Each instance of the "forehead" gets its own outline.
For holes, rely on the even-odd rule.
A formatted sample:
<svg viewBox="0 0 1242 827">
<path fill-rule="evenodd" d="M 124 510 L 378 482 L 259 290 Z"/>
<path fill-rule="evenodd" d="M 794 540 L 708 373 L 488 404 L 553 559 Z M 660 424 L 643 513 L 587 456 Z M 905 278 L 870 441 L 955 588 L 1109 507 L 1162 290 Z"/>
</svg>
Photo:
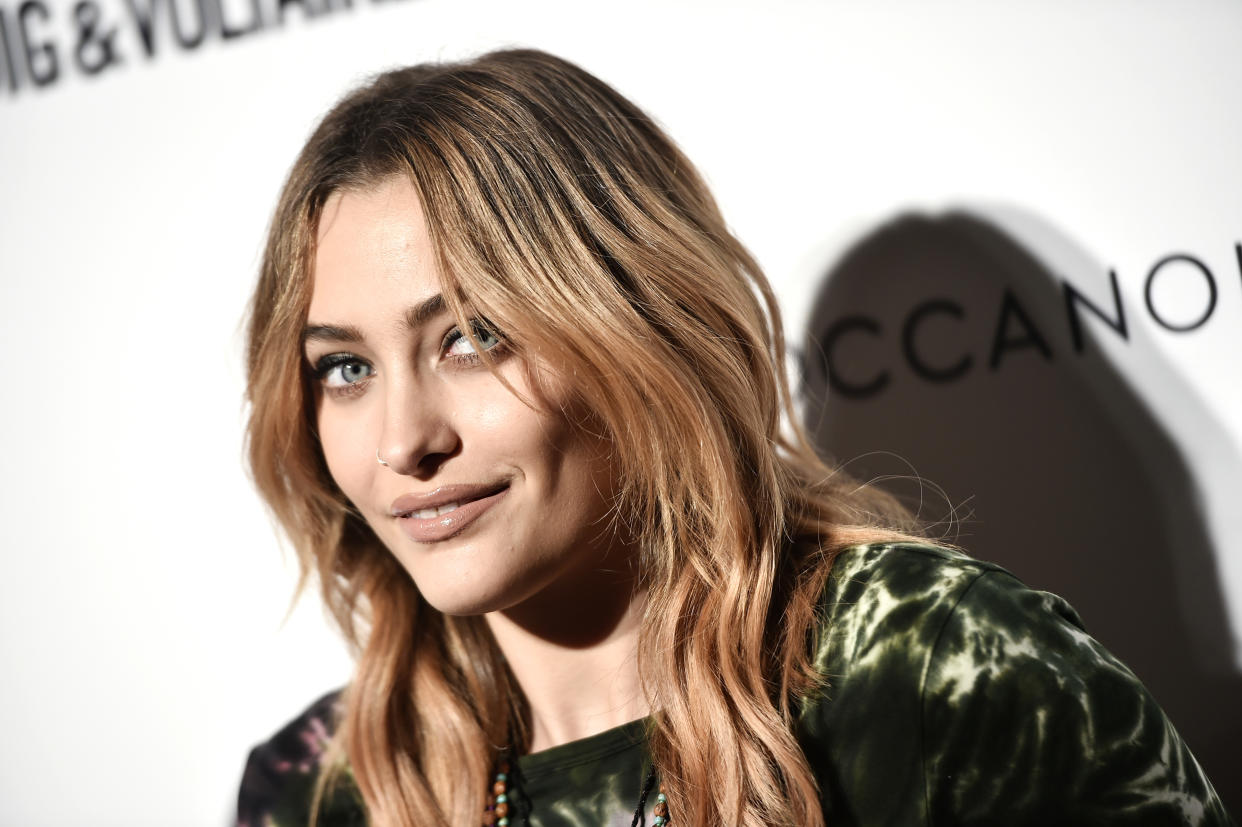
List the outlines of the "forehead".
<svg viewBox="0 0 1242 827">
<path fill-rule="evenodd" d="M 426 225 L 425 213 L 413 186 L 404 178 L 390 178 L 371 188 L 341 190 L 332 194 L 324 204 L 318 224 L 312 281 L 311 318 L 318 319 L 324 314 L 355 313 L 361 310 L 376 312 L 387 306 L 396 309 L 406 303 L 438 292 L 439 283 L 434 252 Z"/>
</svg>

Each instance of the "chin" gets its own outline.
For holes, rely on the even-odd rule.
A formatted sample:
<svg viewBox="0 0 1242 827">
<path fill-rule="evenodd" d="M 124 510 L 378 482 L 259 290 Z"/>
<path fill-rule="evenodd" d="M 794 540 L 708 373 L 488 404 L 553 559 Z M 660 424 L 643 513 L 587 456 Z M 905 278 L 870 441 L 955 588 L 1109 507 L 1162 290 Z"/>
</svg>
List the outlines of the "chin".
<svg viewBox="0 0 1242 827">
<path fill-rule="evenodd" d="M 509 544 L 492 544 L 476 537 L 464 542 L 448 542 L 437 548 L 399 548 L 393 552 L 426 602 L 442 614 L 452 616 L 477 616 L 510 609 L 534 597 L 556 577 L 557 566 L 534 554 L 520 563 L 516 558 L 526 556 Z"/>
<path fill-rule="evenodd" d="M 477 578 L 471 575 L 459 575 L 447 578 L 412 577 L 420 593 L 431 607 L 447 616 L 476 616 L 505 611 L 537 600 L 552 578 L 543 576 L 551 573 L 532 565 L 520 571 L 509 571 L 506 577 Z M 494 570 L 492 574 L 503 574 Z"/>
<path fill-rule="evenodd" d="M 506 609 L 519 602 L 524 595 L 514 582 L 485 582 L 470 574 L 462 574 L 446 577 L 418 576 L 407 567 L 409 573 L 422 597 L 430 606 L 444 615 L 455 616 L 476 616 Z"/>
<path fill-rule="evenodd" d="M 447 595 L 433 591 L 420 590 L 420 593 L 430 606 L 446 616 L 466 617 L 484 615 L 507 607 L 505 601 L 478 594 L 455 594 Z"/>
</svg>

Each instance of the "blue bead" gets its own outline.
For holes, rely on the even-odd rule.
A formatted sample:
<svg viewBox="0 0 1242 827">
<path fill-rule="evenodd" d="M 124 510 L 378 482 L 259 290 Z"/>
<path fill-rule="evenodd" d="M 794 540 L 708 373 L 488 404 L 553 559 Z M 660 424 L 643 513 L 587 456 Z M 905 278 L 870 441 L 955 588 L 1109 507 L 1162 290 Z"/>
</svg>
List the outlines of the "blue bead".
<svg viewBox="0 0 1242 827">
<path fill-rule="evenodd" d="M 657 797 L 657 802 L 662 803 L 667 803 L 667 798 L 664 793 L 659 793 Z"/>
<path fill-rule="evenodd" d="M 508 827 L 509 823 L 509 819 L 506 817 L 502 817 L 497 822 L 497 827 Z"/>
<path fill-rule="evenodd" d="M 654 818 L 653 824 L 657 827 L 661 827 L 666 823 L 667 819 L 662 816 L 658 816 Z"/>
<path fill-rule="evenodd" d="M 507 780 L 507 775 L 504 773 L 498 773 L 495 780 L 503 782 Z"/>
<path fill-rule="evenodd" d="M 507 794 L 498 794 L 495 799 L 497 804 L 507 802 Z"/>
</svg>

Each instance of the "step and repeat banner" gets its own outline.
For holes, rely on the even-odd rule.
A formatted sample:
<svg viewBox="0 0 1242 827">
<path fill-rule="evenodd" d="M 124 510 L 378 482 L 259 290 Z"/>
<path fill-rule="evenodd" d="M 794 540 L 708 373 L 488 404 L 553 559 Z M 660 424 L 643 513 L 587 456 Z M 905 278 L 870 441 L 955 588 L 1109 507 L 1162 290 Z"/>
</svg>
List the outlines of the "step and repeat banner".
<svg viewBox="0 0 1242 827">
<path fill-rule="evenodd" d="M 517 45 L 542 48 L 583 64 L 654 114 L 706 174 L 731 224 L 768 272 L 782 304 L 803 419 L 816 444 L 857 478 L 890 488 L 926 521 L 930 532 L 1072 601 L 1090 630 L 1137 672 L 1168 711 L 1235 813 L 1242 811 L 1242 556 L 1242 196 L 1242 112 L 1237 107 L 1242 7 L 1234 2 L 962 3 L 641 2 L 625 4 L 409 0 L 0 0 L 0 348 L 10 357 L 0 418 L 4 494 L 0 501 L 0 644 L 7 668 L 0 704 L 0 824 L 225 824 L 247 749 L 349 674 L 349 659 L 312 596 L 290 607 L 296 568 L 248 482 L 242 461 L 242 317 L 282 177 L 317 120 L 340 95 L 381 69 Z"/>
</svg>

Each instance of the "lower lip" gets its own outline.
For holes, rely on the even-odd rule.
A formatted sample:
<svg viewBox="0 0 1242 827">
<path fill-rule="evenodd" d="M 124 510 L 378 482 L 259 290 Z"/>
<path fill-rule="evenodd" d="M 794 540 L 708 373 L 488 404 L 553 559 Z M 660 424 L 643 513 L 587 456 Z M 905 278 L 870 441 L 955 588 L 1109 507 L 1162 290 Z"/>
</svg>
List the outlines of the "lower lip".
<svg viewBox="0 0 1242 827">
<path fill-rule="evenodd" d="M 403 530 L 415 541 L 421 543 L 433 543 L 449 539 L 459 534 L 496 504 L 508 491 L 507 487 L 496 493 L 464 504 L 454 510 L 439 516 L 426 518 L 406 517 L 397 518 Z"/>
</svg>

